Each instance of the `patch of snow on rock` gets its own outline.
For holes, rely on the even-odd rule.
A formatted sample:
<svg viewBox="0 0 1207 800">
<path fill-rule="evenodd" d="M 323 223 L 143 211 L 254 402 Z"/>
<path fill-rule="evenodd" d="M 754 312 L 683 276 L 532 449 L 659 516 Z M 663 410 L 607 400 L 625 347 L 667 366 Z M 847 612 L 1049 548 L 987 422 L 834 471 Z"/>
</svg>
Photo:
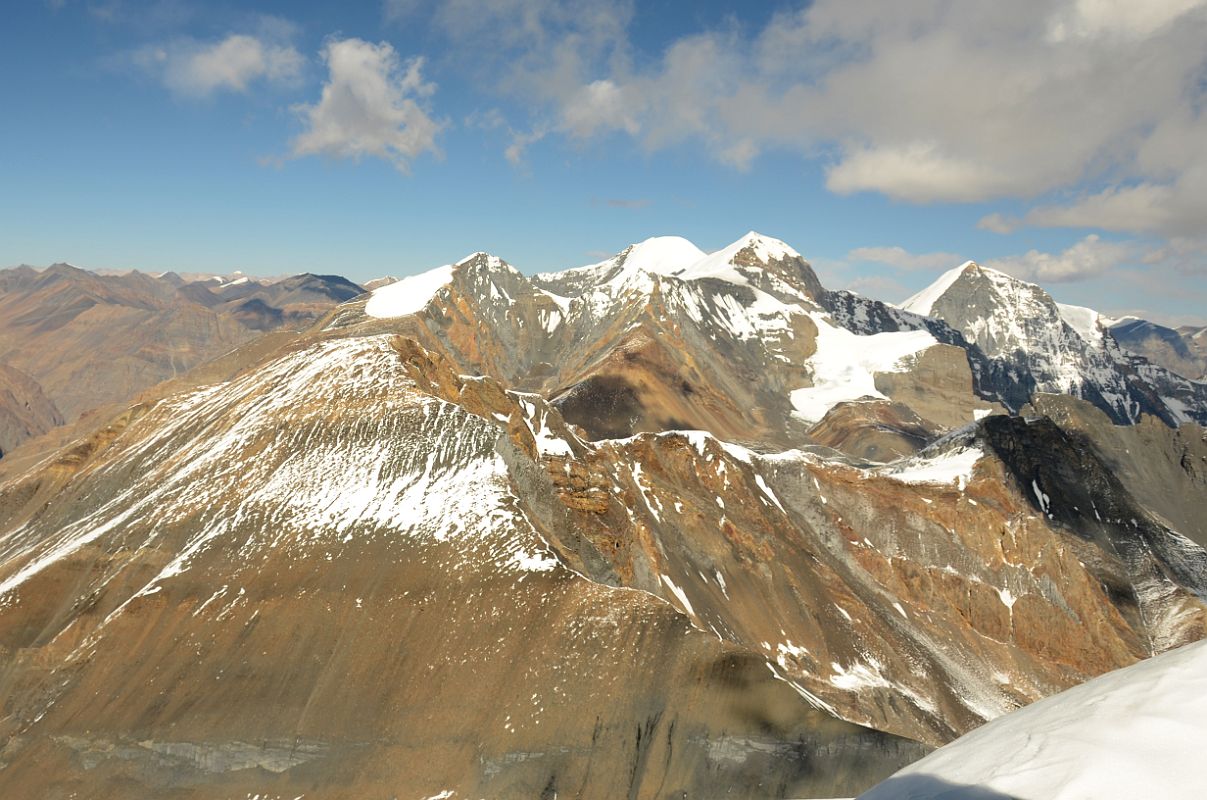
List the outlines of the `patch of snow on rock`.
<svg viewBox="0 0 1207 800">
<path fill-rule="evenodd" d="M 879 474 L 906 483 L 924 483 L 949 484 L 956 482 L 962 490 L 971 477 L 974 466 L 984 455 L 980 449 L 973 447 L 962 449 L 952 450 L 932 458 L 924 458 L 914 457 L 880 470 Z"/>
</svg>

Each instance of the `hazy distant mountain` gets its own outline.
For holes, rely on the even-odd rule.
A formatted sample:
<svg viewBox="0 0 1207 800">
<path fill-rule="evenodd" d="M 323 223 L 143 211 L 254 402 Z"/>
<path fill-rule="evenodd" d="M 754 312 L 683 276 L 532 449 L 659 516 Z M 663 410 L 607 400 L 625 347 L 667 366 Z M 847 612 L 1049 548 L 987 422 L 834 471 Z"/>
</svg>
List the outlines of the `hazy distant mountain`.
<svg viewBox="0 0 1207 800">
<path fill-rule="evenodd" d="M 1132 316 L 1119 320 L 1110 326 L 1111 335 L 1125 348 L 1190 379 L 1201 381 L 1207 379 L 1207 327 L 1184 326 L 1174 329 Z"/>
<path fill-rule="evenodd" d="M 5 747 L 0 795 L 144 797 L 181 789 L 197 796 L 614 797 L 818 797 L 851 796 L 940 745 L 1018 707 L 1207 634 L 1207 439 L 1199 425 L 1170 426 L 1176 408 L 1136 363 L 1068 323 L 1040 294 L 973 276 L 957 289 L 982 322 L 944 300 L 959 274 L 921 315 L 822 287 L 805 259 L 785 243 L 753 233 L 711 255 L 678 238 L 651 239 L 592 266 L 530 277 L 485 252 L 352 298 L 287 343 L 258 338 L 142 401 L 0 486 L 0 651 L 13 655 L 0 676 Z M 1022 308 L 1036 315 L 1016 332 L 1003 319 Z M 1106 402 L 1110 390 L 1161 415 Z"/>
<path fill-rule="evenodd" d="M 0 363 L 0 457 L 28 438 L 42 434 L 63 423 L 63 419 L 55 406 L 31 377 L 11 366 Z"/>
<path fill-rule="evenodd" d="M 30 376 L 69 422 L 91 409 L 129 401 L 145 388 L 178 375 L 271 329 L 306 327 L 335 305 L 360 293 L 360 288 L 340 277 L 301 275 L 265 284 L 245 278 L 227 282 L 185 282 L 171 272 L 158 277 L 136 272 L 102 276 L 63 263 L 41 270 L 24 267 L 0 271 L 0 361 Z"/>
</svg>

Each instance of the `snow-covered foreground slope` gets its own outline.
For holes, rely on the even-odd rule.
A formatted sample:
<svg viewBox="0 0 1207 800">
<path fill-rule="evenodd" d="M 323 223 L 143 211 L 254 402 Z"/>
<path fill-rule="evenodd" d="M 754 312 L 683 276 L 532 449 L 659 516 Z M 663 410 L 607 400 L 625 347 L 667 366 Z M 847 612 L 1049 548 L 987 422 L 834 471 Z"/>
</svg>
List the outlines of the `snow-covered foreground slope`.
<svg viewBox="0 0 1207 800">
<path fill-rule="evenodd" d="M 1207 761 L 1202 756 L 1202 745 L 1207 739 L 1207 642 L 1198 642 L 1103 676 L 995 720 L 935 752 L 859 797 L 863 800 L 986 800 L 999 797 L 1026 800 L 1132 800 L 1139 798 L 1200 798 L 1207 789 Z"/>
</svg>

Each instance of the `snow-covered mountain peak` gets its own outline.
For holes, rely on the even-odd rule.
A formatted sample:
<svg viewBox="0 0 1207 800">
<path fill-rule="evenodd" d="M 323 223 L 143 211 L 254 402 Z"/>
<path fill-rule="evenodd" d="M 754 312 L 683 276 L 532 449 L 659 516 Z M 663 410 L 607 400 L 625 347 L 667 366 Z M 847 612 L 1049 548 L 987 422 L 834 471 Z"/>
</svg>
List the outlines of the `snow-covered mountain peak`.
<svg viewBox="0 0 1207 800">
<path fill-rule="evenodd" d="M 674 275 L 683 271 L 707 255 L 694 244 L 685 238 L 675 236 L 662 236 L 650 238 L 632 245 L 615 258 L 627 270 L 637 270 L 660 275 Z"/>
<path fill-rule="evenodd" d="M 467 267 L 490 270 L 502 270 L 519 274 L 509 263 L 499 257 L 484 251 L 477 251 L 466 256 L 454 264 L 455 268 Z"/>
<path fill-rule="evenodd" d="M 978 294 L 984 301 L 992 298 L 998 303 L 1013 304 L 1023 297 L 1036 298 L 1041 296 L 1049 300 L 1047 293 L 1038 286 L 970 260 L 942 274 L 931 284 L 899 304 L 901 309 L 925 316 L 941 316 L 936 307 L 946 299 L 963 294 Z"/>
<path fill-rule="evenodd" d="M 970 261 L 945 273 L 930 286 L 900 304 L 903 310 L 941 320 L 959 332 L 989 358 L 1008 361 L 1024 382 L 1033 383 L 1034 391 L 1078 396 L 1095 404 L 1119 423 L 1137 421 L 1142 413 L 1153 414 L 1173 424 L 1200 417 L 1207 390 L 1151 363 L 1123 352 L 1107 330 L 1108 324 L 1094 309 L 1058 304 L 1042 287 Z"/>
<path fill-rule="evenodd" d="M 677 276 L 685 280 L 717 279 L 740 285 L 752 286 L 786 300 L 798 301 L 803 299 L 816 300 L 822 296 L 824 290 L 808 262 L 794 249 L 782 241 L 751 231 L 731 244 L 697 261 Z"/>
<path fill-rule="evenodd" d="M 941 319 L 962 331 L 991 355 L 1021 347 L 1026 350 L 1035 326 L 1063 328 L 1063 320 L 1055 302 L 1042 288 L 971 261 L 944 273 L 932 284 L 899 305 L 905 311 Z"/>
<path fill-rule="evenodd" d="M 616 255 L 597 263 L 558 272 L 535 275 L 535 282 L 541 287 L 568 297 L 579 296 L 597 290 L 650 292 L 661 278 L 691 281 L 714 279 L 737 285 L 754 287 L 794 303 L 806 298 L 815 300 L 824 291 L 808 263 L 797 251 L 782 241 L 751 231 L 724 248 L 707 254 L 686 238 L 675 236 L 653 237 L 632 245 Z"/>
<path fill-rule="evenodd" d="M 974 261 L 968 261 L 963 264 L 942 274 L 936 281 L 900 303 L 898 307 L 904 310 L 924 316 L 931 316 L 931 312 L 936 301 L 966 272 L 975 270 L 979 267 Z"/>
<path fill-rule="evenodd" d="M 694 279 L 708 277 L 717 277 L 740 283 L 746 283 L 745 277 L 736 272 L 735 267 L 742 266 L 766 265 L 774 261 L 782 261 L 788 259 L 798 259 L 803 260 L 799 253 L 783 242 L 751 231 L 729 245 L 698 260 L 685 270 L 680 277 L 687 279 Z"/>
</svg>

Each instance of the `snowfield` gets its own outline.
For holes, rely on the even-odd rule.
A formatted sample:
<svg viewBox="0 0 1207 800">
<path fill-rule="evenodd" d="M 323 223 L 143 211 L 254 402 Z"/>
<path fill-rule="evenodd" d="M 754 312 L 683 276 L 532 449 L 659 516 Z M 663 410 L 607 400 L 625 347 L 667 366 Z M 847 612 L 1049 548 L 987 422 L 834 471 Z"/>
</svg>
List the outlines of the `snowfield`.
<svg viewBox="0 0 1207 800">
<path fill-rule="evenodd" d="M 869 398 L 889 399 L 875 387 L 875 374 L 900 371 L 906 368 L 907 359 L 936 344 L 937 340 L 927 331 L 885 332 L 862 337 L 833 324 L 827 316 L 811 314 L 818 330 L 816 352 L 809 363 L 813 374 L 813 386 L 790 391 L 790 399 L 794 415 L 808 423 L 820 421 L 831 408 L 839 403 Z"/>
<path fill-rule="evenodd" d="M 1130 800 L 1142 798 L 1200 798 L 1207 790 L 1207 762 L 1200 753 L 1207 738 L 1207 641 L 1201 641 L 1105 675 L 997 719 L 938 750 L 860 796 L 859 800 Z"/>
</svg>

